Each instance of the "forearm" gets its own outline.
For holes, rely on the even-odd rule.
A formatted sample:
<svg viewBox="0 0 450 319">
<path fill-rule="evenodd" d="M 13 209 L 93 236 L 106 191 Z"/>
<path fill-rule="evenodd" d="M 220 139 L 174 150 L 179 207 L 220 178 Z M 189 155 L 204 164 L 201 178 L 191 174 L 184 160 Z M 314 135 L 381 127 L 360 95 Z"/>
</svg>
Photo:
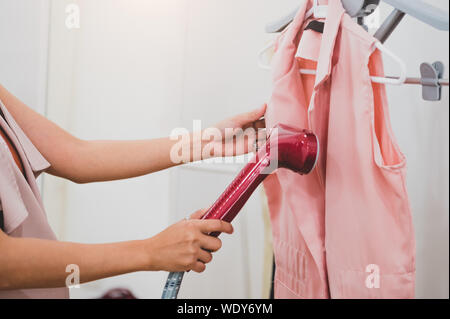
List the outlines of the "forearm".
<svg viewBox="0 0 450 319">
<path fill-rule="evenodd" d="M 8 237 L 0 233 L 0 289 L 52 288 L 65 286 L 67 277 L 66 266 L 74 264 L 79 267 L 80 283 L 87 282 L 104 278 L 137 271 L 147 270 L 149 262 L 143 241 L 136 241 L 111 244 L 105 244 L 91 245 L 70 243 L 33 239 L 20 239 Z"/>
<path fill-rule="evenodd" d="M 134 141 L 84 141 L 71 167 L 63 170 L 71 175 L 69 178 L 75 182 L 82 183 L 117 180 L 141 176 L 168 168 L 176 165 L 179 163 L 173 163 L 170 158 L 170 149 L 175 143 L 166 137 L 162 139 Z"/>
<path fill-rule="evenodd" d="M 85 183 L 116 180 L 124 179 L 141 176 L 159 171 L 185 163 L 207 158 L 212 154 L 202 155 L 202 151 L 207 143 L 207 141 L 201 141 L 195 144 L 191 133 L 190 137 L 181 138 L 174 140 L 167 138 L 149 140 L 127 141 L 83 141 L 76 147 L 77 151 L 65 161 L 61 162 L 58 167 L 52 167 L 49 172 L 55 175 L 67 178 L 78 183 Z M 179 152 L 174 157 L 174 146 L 175 150 L 182 149 L 186 150 L 184 155 Z M 176 145 L 178 143 L 184 143 L 184 146 Z M 197 147 L 199 151 L 193 149 Z"/>
<path fill-rule="evenodd" d="M 44 156 L 50 162 L 51 166 L 48 173 L 80 183 L 115 180 L 140 176 L 181 164 L 172 161 L 170 157 L 171 148 L 178 141 L 165 138 L 152 140 L 132 141 L 86 141 L 78 139 L 27 106 L 4 88 L 0 84 L 0 98 L 19 125 Z"/>
</svg>

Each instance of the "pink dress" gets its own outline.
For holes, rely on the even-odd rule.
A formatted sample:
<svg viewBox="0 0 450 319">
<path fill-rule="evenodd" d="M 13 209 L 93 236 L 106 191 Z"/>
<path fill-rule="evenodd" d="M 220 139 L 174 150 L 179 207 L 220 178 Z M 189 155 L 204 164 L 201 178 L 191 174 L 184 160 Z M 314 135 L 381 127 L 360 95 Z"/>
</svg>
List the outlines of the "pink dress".
<svg viewBox="0 0 450 319">
<path fill-rule="evenodd" d="M 273 64 L 274 89 L 266 116 L 267 127 L 272 127 L 278 123 L 312 130 L 317 134 L 321 145 L 321 154 L 315 171 L 307 176 L 301 176 L 284 169 L 269 177 L 265 183 L 272 223 L 276 263 L 275 294 L 277 298 L 413 298 L 415 287 L 415 242 L 409 201 L 405 183 L 406 161 L 395 140 L 390 123 L 385 87 L 371 82 L 370 75 L 383 76 L 383 66 L 381 54 L 375 47 L 376 40 L 346 14 L 340 0 L 329 0 L 328 14 L 323 35 L 310 30 L 303 31 L 307 23 L 304 19 L 305 13 L 313 4 L 308 0 L 303 5 L 292 24 L 278 39 Z M 301 75 L 298 69 L 317 68 L 316 75 Z"/>
<path fill-rule="evenodd" d="M 35 178 L 42 172 L 47 169 L 50 165 L 38 151 L 20 128 L 0 100 L 0 108 L 5 117 L 0 116 L 0 126 L 14 145 L 19 155 L 24 168 L 25 176 L 18 167 L 4 139 L 0 137 L 0 210 L 3 210 L 5 232 L 8 236 L 15 237 L 25 237 L 52 240 L 56 240 L 54 233 L 49 226 Z M 5 298 L 68 298 L 68 288 L 57 288 L 55 289 L 32 289 L 0 291 L 0 299 Z"/>
</svg>

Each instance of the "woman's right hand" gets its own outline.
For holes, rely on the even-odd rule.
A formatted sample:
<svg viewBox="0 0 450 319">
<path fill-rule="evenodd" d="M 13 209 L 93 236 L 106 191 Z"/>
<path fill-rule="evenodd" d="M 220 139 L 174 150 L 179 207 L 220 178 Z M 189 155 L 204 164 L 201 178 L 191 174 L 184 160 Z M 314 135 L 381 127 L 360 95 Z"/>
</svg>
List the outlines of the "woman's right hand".
<svg viewBox="0 0 450 319">
<path fill-rule="evenodd" d="M 198 211 L 192 215 L 190 220 L 183 220 L 169 227 L 165 230 L 157 235 L 147 240 L 146 249 L 149 256 L 149 266 L 148 270 L 155 271 L 183 272 L 192 270 L 199 273 L 204 271 L 207 263 L 211 262 L 212 258 L 212 252 L 216 252 L 221 248 L 222 244 L 220 239 L 207 235 L 210 233 L 216 232 L 232 234 L 233 228 L 231 224 L 220 220 L 199 220 L 206 211 Z"/>
</svg>

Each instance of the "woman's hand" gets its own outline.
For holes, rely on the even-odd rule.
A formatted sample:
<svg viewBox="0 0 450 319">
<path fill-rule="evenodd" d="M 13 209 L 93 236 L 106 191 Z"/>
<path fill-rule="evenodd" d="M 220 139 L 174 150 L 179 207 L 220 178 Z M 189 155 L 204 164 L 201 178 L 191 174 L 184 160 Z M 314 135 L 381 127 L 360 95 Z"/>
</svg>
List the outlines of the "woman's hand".
<svg viewBox="0 0 450 319">
<path fill-rule="evenodd" d="M 223 121 L 217 124 L 212 128 L 208 129 L 203 132 L 204 135 L 212 137 L 206 140 L 208 149 L 206 157 L 213 157 L 236 156 L 242 155 L 254 151 L 255 143 L 265 141 L 265 123 L 264 116 L 266 112 L 267 105 L 265 104 L 259 108 L 247 113 L 241 114 Z M 212 134 L 207 134 L 209 130 Z M 220 131 L 220 136 L 216 133 Z"/>
<path fill-rule="evenodd" d="M 192 271 L 201 272 L 205 270 L 205 264 L 212 261 L 212 256 L 210 252 L 214 252 L 221 248 L 221 241 L 217 238 L 206 235 L 212 232 L 222 232 L 231 234 L 233 230 L 231 224 L 217 220 L 193 220 L 181 221 L 154 237 L 146 240 L 141 240 L 107 244 L 81 244 L 29 238 L 17 238 L 8 236 L 0 230 L 0 290 L 65 287 L 68 283 L 68 274 L 66 270 L 68 265 L 77 266 L 80 283 L 88 282 L 109 277 L 140 271 L 162 270 L 171 271 Z M 201 218 L 205 211 L 198 211 L 191 217 L 196 219 Z"/>
<path fill-rule="evenodd" d="M 234 231 L 232 225 L 223 221 L 217 220 L 197 220 L 203 216 L 206 211 L 198 211 L 192 215 L 190 220 L 183 220 L 169 227 L 159 234 L 147 241 L 146 245 L 149 256 L 149 270 L 156 271 L 162 270 L 172 272 L 179 272 L 192 270 L 199 273 L 204 271 L 207 263 L 212 262 L 212 252 L 216 252 L 221 248 L 222 244 L 220 239 L 208 235 L 209 233 L 216 232 L 231 234 Z"/>
</svg>

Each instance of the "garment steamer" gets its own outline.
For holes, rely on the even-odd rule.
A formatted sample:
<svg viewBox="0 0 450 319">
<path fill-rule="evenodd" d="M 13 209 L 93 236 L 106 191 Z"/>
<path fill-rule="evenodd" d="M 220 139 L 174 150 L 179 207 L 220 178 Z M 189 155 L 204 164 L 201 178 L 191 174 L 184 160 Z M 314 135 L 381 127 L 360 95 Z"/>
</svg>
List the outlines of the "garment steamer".
<svg viewBox="0 0 450 319">
<path fill-rule="evenodd" d="M 283 125 L 277 125 L 272 129 L 264 146 L 259 150 L 255 156 L 243 169 L 225 191 L 206 213 L 202 219 L 219 219 L 231 223 L 255 190 L 267 176 L 279 168 L 284 168 L 303 175 L 310 173 L 316 165 L 319 154 L 319 143 L 317 137 L 312 132 L 305 130 L 299 130 Z M 184 274 L 182 271 L 177 273 L 170 273 L 163 291 L 162 299 L 176 299 L 179 291 Z M 218 237 L 221 233 L 210 233 L 211 236 Z"/>
</svg>

